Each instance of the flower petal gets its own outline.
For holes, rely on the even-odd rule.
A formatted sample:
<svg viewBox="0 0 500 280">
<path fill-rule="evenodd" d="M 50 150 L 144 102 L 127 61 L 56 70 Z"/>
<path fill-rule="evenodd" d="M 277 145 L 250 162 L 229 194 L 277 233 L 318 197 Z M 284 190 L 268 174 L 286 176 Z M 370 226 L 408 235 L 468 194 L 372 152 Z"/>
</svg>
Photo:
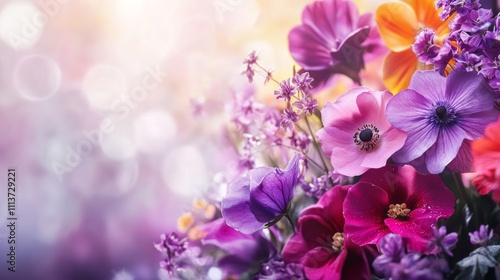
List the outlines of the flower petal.
<svg viewBox="0 0 500 280">
<path fill-rule="evenodd" d="M 330 249 L 322 247 L 318 247 L 308 252 L 304 258 L 304 271 L 308 279 L 329 280 L 339 280 L 341 279 L 343 267 L 348 253 L 347 250 L 343 250 L 340 254 L 336 254 Z"/>
<path fill-rule="evenodd" d="M 435 9 L 435 5 L 434 4 L 435 0 L 402 0 L 411 6 L 416 13 L 418 22 L 424 26 L 431 28 L 436 31 L 438 35 L 443 35 L 445 31 L 447 34 L 449 31 L 448 27 L 448 22 L 444 22 L 440 19 L 439 15 L 439 11 Z"/>
<path fill-rule="evenodd" d="M 365 152 L 355 148 L 353 149 L 335 148 L 335 146 L 332 150 L 331 159 L 331 163 L 334 170 L 340 174 L 347 176 L 356 176 L 361 174 L 365 172 L 368 168 L 361 165 L 365 154 Z"/>
<path fill-rule="evenodd" d="M 455 172 L 464 173 L 468 172 L 473 171 L 473 165 L 472 167 L 473 160 L 471 148 L 471 141 L 466 139 L 463 142 L 455 159 L 450 162 L 447 167 L 452 171 Z"/>
<path fill-rule="evenodd" d="M 364 182 L 360 182 L 350 188 L 347 195 L 343 206 L 344 210 L 345 223 L 344 228 L 345 232 L 353 242 L 361 246 L 368 244 L 376 244 L 378 240 L 388 233 L 390 233 L 389 229 L 385 226 L 384 221 L 389 203 L 389 198 L 387 192 L 377 186 Z"/>
<path fill-rule="evenodd" d="M 267 173 L 259 185 L 253 186 L 251 181 L 250 190 L 250 209 L 255 216 L 256 219 L 260 222 L 268 223 L 280 215 L 286 213 L 289 203 L 292 199 L 295 186 L 297 183 L 300 175 L 299 168 L 299 155 L 295 154 L 290 161 L 285 171 L 277 170 Z M 257 178 L 249 175 L 250 180 Z M 265 171 L 269 170 L 267 167 Z"/>
<path fill-rule="evenodd" d="M 426 153 L 426 162 L 427 168 L 430 173 L 435 174 L 441 173 L 448 164 L 456 157 L 461 146 L 466 136 L 466 132 L 461 128 L 455 125 L 456 126 L 443 126 L 440 130 L 438 138 L 435 144 L 429 148 L 429 149 Z"/>
<path fill-rule="evenodd" d="M 387 106 L 386 113 L 388 121 L 395 127 L 408 133 L 408 137 L 404 146 L 397 152 L 393 155 L 393 159 L 397 162 L 402 163 L 407 163 L 419 157 L 431 147 L 437 140 L 439 132 L 439 126 L 430 125 L 427 119 L 429 109 L 432 105 L 431 101 L 425 98 L 414 90 L 408 89 L 393 97 L 389 102 Z"/>
<path fill-rule="evenodd" d="M 427 71 L 416 71 L 412 77 L 409 86 L 409 88 L 414 90 L 420 93 L 433 102 L 442 101 L 445 99 L 446 85 L 446 79 L 437 72 L 433 70 Z"/>
<path fill-rule="evenodd" d="M 407 134 L 400 130 L 395 128 L 391 128 L 382 135 L 378 143 L 378 147 L 376 151 L 370 152 L 365 154 L 364 158 L 361 165 L 368 168 L 379 168 L 385 166 L 387 161 L 394 153 L 402 148 L 407 138 Z"/>
<path fill-rule="evenodd" d="M 410 49 L 399 52 L 391 52 L 386 56 L 383 67 L 383 82 L 386 87 L 390 91 L 394 94 L 398 93 L 402 90 L 407 88 L 410 82 L 413 73 L 417 70 L 417 66 L 418 62 L 417 58 L 411 49 Z"/>
<path fill-rule="evenodd" d="M 295 27 L 291 30 L 288 36 L 289 46 L 290 52 L 295 61 L 305 68 L 305 69 L 315 71 L 324 70 L 330 67 L 333 63 L 330 54 L 330 50 L 336 45 L 330 45 L 324 38 L 319 35 L 310 27 L 305 25 Z"/>
<path fill-rule="evenodd" d="M 391 2 L 382 4 L 378 7 L 375 16 L 381 37 L 387 46 L 391 51 L 398 52 L 409 49 L 414 42 L 414 38 L 418 31 L 418 23 L 416 15 L 412 7 L 405 3 L 399 2 Z"/>
<path fill-rule="evenodd" d="M 462 115 L 467 115 L 487 111 L 494 109 L 494 105 L 493 101 L 495 94 L 492 88 L 488 84 L 482 75 L 478 75 L 472 72 L 456 71 L 452 71 L 446 80 L 446 98 L 455 109 Z"/>
<path fill-rule="evenodd" d="M 223 200 L 221 204 L 221 209 L 222 215 L 227 224 L 233 228 L 243 233 L 248 234 L 255 232 L 262 228 L 265 223 L 257 221 L 250 209 L 250 184 L 249 179 L 241 177 L 236 179 L 229 184 L 226 197 Z"/>
</svg>

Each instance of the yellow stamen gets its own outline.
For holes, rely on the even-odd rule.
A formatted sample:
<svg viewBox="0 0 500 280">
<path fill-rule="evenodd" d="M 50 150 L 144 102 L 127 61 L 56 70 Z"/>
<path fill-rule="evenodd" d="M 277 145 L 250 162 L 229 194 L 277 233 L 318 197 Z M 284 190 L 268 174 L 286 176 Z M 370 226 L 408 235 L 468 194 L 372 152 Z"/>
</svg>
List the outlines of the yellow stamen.
<svg viewBox="0 0 500 280">
<path fill-rule="evenodd" d="M 401 218 L 405 217 L 409 214 L 411 210 L 408 208 L 407 207 L 405 203 L 401 203 L 403 204 L 391 204 L 389 205 L 389 209 L 387 213 L 387 216 L 393 218 Z"/>
<path fill-rule="evenodd" d="M 337 253 L 343 250 L 344 240 L 344 234 L 339 232 L 336 232 L 332 237 L 332 248 L 335 253 Z"/>
</svg>

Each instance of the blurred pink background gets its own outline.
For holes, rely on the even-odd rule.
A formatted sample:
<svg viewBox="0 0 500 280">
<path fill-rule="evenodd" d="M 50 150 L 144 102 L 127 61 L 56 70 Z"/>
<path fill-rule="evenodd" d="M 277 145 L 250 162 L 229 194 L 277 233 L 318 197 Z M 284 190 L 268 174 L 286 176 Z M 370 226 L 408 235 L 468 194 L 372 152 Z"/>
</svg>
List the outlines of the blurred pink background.
<svg viewBox="0 0 500 280">
<path fill-rule="evenodd" d="M 252 49 L 260 52 L 262 64 L 274 71 L 278 80 L 288 77 L 294 64 L 288 51 L 287 32 L 299 23 L 303 7 L 310 1 L 218 0 L 201 1 L 133 0 L 0 0 L 0 179 L 4 187 L 0 192 L 0 279 L 123 279 L 161 279 L 158 264 L 161 255 L 152 246 L 161 233 L 176 229 L 176 219 L 190 207 L 194 198 L 225 194 L 224 190 L 216 188 L 221 172 L 231 169 L 236 160 L 233 148 L 229 147 L 221 132 L 228 117 L 225 108 L 232 91 L 246 85 L 242 61 Z M 7 215 L 7 168 L 17 168 L 17 273 L 8 272 L 6 263 Z M 260 77 L 254 82 L 262 99 L 272 100 L 273 86 L 263 87 Z M 357 1 L 364 11 L 373 10 L 378 1 Z"/>
</svg>

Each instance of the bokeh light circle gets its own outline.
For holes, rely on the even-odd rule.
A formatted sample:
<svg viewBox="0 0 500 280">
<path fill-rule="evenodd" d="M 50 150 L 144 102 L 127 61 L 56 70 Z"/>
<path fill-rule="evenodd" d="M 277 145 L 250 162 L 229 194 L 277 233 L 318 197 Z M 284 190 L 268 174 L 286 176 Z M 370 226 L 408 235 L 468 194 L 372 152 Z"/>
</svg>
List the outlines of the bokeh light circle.
<svg viewBox="0 0 500 280">
<path fill-rule="evenodd" d="M 208 178 L 208 172 L 206 164 L 202 154 L 193 146 L 186 145 L 178 148 L 170 152 L 165 159 L 162 168 L 162 172 L 163 180 L 173 193 L 178 195 L 190 197 L 196 195 L 200 195 L 202 189 L 210 182 Z"/>
<path fill-rule="evenodd" d="M 29 55 L 20 60 L 14 71 L 14 86 L 23 98 L 32 101 L 40 101 L 45 100 L 53 96 L 59 89 L 61 82 L 61 71 L 58 64 L 50 58 L 40 55 Z"/>
<path fill-rule="evenodd" d="M 125 102 L 121 99 L 122 95 L 126 94 L 128 86 L 126 77 L 120 69 L 111 65 L 100 64 L 93 67 L 86 73 L 82 87 L 91 106 L 95 108 L 108 111 L 112 109 L 114 103 Z"/>
<path fill-rule="evenodd" d="M 134 122 L 134 133 L 135 141 L 139 150 L 146 153 L 152 153 L 159 152 L 165 149 L 172 141 L 176 137 L 177 127 L 175 120 L 171 116 L 171 115 L 163 111 L 149 111 L 139 116 Z"/>
<path fill-rule="evenodd" d="M 47 15 L 39 10 L 33 2 L 29 1 L 9 1 L 0 12 L 0 39 L 6 44 L 16 50 L 26 49 L 32 47 L 40 39 L 44 27 L 48 19 Z"/>
</svg>

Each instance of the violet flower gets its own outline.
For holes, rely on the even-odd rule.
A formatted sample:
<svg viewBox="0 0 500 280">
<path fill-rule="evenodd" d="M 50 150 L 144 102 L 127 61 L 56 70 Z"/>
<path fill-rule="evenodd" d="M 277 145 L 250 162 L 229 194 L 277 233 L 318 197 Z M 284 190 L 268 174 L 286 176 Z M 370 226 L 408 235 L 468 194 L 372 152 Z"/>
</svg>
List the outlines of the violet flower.
<svg viewBox="0 0 500 280">
<path fill-rule="evenodd" d="M 420 31 L 415 38 L 415 42 L 411 48 L 418 58 L 420 62 L 428 64 L 432 64 L 437 56 L 439 52 L 440 47 L 434 43 L 435 31 L 429 28 L 425 28 Z"/>
<path fill-rule="evenodd" d="M 317 87 L 327 82 L 331 76 L 337 73 L 345 74 L 359 84 L 358 72 L 364 67 L 364 60 L 376 55 L 382 54 L 385 50 L 377 30 L 376 25 L 372 19 L 372 14 L 364 14 L 360 16 L 357 7 L 353 2 L 344 0 L 329 0 L 325 1 L 316 1 L 306 6 L 302 15 L 302 25 L 296 27 L 289 32 L 289 46 L 291 54 L 298 64 L 314 78 L 313 86 Z"/>
<path fill-rule="evenodd" d="M 435 175 L 419 175 L 412 166 L 403 166 L 389 165 L 380 169 L 367 171 L 361 178 L 359 182 L 350 189 L 344 202 L 345 232 L 349 235 L 353 242 L 361 246 L 368 244 L 377 244 L 382 237 L 391 232 L 400 235 L 408 240 L 408 245 L 411 250 L 424 253 L 428 252 L 429 241 L 433 235 L 432 227 L 440 217 L 446 218 L 454 213 L 455 198 L 452 192 L 448 189 L 439 176 Z"/>
<path fill-rule="evenodd" d="M 360 87 L 351 90 L 339 97 L 335 103 L 327 103 L 321 111 L 324 128 L 317 132 L 318 138 L 322 145 L 322 149 L 326 156 L 330 157 L 334 170 L 342 175 L 353 176 L 359 175 L 371 168 L 379 168 L 385 166 L 388 159 L 405 144 L 406 133 L 393 127 L 385 118 L 386 105 L 393 96 L 389 91 L 374 91 L 364 87 Z"/>
<path fill-rule="evenodd" d="M 162 234 L 160 242 L 154 244 L 154 247 L 165 255 L 164 259 L 160 263 L 160 267 L 165 270 L 170 274 L 168 275 L 173 275 L 177 269 L 181 265 L 179 260 L 183 253 L 187 250 L 188 244 L 186 238 L 180 239 L 175 232 L 172 232 L 168 234 Z"/>
<path fill-rule="evenodd" d="M 446 254 L 453 257 L 453 253 L 451 252 L 451 248 L 457 244 L 458 240 L 458 233 L 454 232 L 447 234 L 446 226 L 442 226 L 438 228 L 433 228 L 434 236 L 431 240 L 429 251 L 437 251 L 440 253 Z"/>
<path fill-rule="evenodd" d="M 293 85 L 291 84 L 290 79 L 285 79 L 287 80 L 284 80 L 279 83 L 280 89 L 274 91 L 274 95 L 275 95 L 277 99 L 283 99 L 288 102 L 291 98 L 293 96 L 297 93 L 297 88 Z"/>
<path fill-rule="evenodd" d="M 471 141 L 482 136 L 486 125 L 498 119 L 499 112 L 494 108 L 494 91 L 487 83 L 483 77 L 476 74 L 460 71 L 453 71 L 446 79 L 434 71 L 417 71 L 412 78 L 409 88 L 402 91 L 391 99 L 387 105 L 387 119 L 395 127 L 408 133 L 407 141 L 401 149 L 392 156 L 397 163 L 410 163 L 421 172 L 437 174 L 442 172 L 445 167 L 457 172 L 467 172 L 472 170 L 472 158 L 470 148 Z"/>
<path fill-rule="evenodd" d="M 324 194 L 315 205 L 310 206 L 301 212 L 298 223 L 298 230 L 286 243 L 282 253 L 284 259 L 286 263 L 291 263 L 298 262 L 303 265 L 306 276 L 310 279 L 327 279 L 331 280 L 340 279 L 370 279 L 370 272 L 369 263 L 373 258 L 376 252 L 370 247 L 360 247 L 351 241 L 350 236 L 344 233 L 344 221 L 342 204 L 350 186 L 337 186 Z"/>
<path fill-rule="evenodd" d="M 304 73 L 296 73 L 292 79 L 293 84 L 295 85 L 298 90 L 300 90 L 305 93 L 312 87 L 311 84 L 312 83 L 314 79 L 309 76 L 311 75 L 307 72 L 302 72 Z"/>
<path fill-rule="evenodd" d="M 294 189 L 300 178 L 300 173 L 299 166 L 300 156 L 297 154 L 293 156 L 285 170 L 269 167 L 260 167 L 250 170 L 245 177 L 238 177 L 230 183 L 227 190 L 227 194 L 223 200 L 221 206 L 222 215 L 228 225 L 237 230 L 246 234 L 250 234 L 259 230 L 266 226 L 278 221 L 287 213 L 290 201 L 292 200 L 294 193 Z"/>
<path fill-rule="evenodd" d="M 372 265 L 376 273 L 388 279 L 395 280 L 419 280 L 423 279 L 430 280 L 440 280 L 444 278 L 444 274 L 448 272 L 448 265 L 446 260 L 423 256 L 417 253 L 406 253 L 404 247 L 403 240 L 400 235 L 392 234 L 388 234 L 380 240 L 379 247 L 382 254 L 375 259 Z"/>
<path fill-rule="evenodd" d="M 477 245 L 484 246 L 487 242 L 489 240 L 493 237 L 493 230 L 489 230 L 489 226 L 487 225 L 481 225 L 480 228 L 472 233 L 469 233 L 470 240 L 472 244 Z"/>
</svg>

